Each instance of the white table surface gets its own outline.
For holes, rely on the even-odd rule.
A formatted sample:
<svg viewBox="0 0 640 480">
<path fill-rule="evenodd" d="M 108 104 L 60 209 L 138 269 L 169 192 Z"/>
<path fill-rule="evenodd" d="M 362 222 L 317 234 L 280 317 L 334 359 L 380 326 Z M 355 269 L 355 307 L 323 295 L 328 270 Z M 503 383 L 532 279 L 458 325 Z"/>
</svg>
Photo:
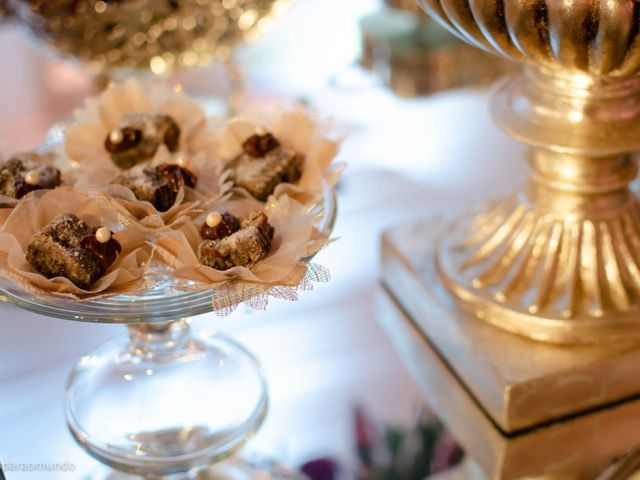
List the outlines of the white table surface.
<svg viewBox="0 0 640 480">
<path fill-rule="evenodd" d="M 348 134 L 341 156 L 350 163 L 339 196 L 339 218 L 334 234 L 341 239 L 316 258 L 332 271 L 333 281 L 301 296 L 299 302 L 272 301 L 266 313 L 241 309 L 226 319 L 207 314 L 194 320 L 194 326 L 225 331 L 247 346 L 263 362 L 270 385 L 271 410 L 261 431 L 250 444 L 251 450 L 272 454 L 293 465 L 327 454 L 342 460 L 348 469 L 355 458 L 351 420 L 353 406 L 363 404 L 377 421 L 409 423 L 424 401 L 376 321 L 373 298 L 378 278 L 378 243 L 381 230 L 409 219 L 437 215 L 451 215 L 484 199 L 513 189 L 521 179 L 521 148 L 498 131 L 487 118 L 488 92 L 458 91 L 420 100 L 399 100 L 380 88 L 362 81 L 350 82 L 347 67 L 357 53 L 357 17 L 377 6 L 373 0 L 300 0 L 273 33 L 240 54 L 255 96 L 270 99 L 286 96 L 305 96 L 324 113 L 334 117 L 338 128 Z M 0 458 L 5 464 L 70 462 L 76 466 L 75 472 L 7 472 L 7 479 L 80 479 L 102 467 L 82 452 L 67 432 L 62 411 L 65 377 L 77 358 L 125 330 L 120 326 L 76 323 L 42 317 L 0 303 Z M 31 148 L 40 141 L 48 125 L 67 116 L 90 87 L 90 81 L 57 61 L 46 61 L 29 47 L 14 27 L 0 28 L 0 135 L 14 148 Z M 304 32 L 309 41 L 305 50 L 286 39 Z M 340 89 L 325 86 L 335 72 L 340 72 Z"/>
</svg>

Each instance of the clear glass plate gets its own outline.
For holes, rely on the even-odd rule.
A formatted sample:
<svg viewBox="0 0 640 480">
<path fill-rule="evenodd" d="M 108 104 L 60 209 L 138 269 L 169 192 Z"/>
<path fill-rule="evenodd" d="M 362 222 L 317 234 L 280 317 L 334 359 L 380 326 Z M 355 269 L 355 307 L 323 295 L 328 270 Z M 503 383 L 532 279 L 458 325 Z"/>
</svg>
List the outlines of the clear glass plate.
<svg viewBox="0 0 640 480">
<path fill-rule="evenodd" d="M 143 294 L 134 296 L 120 295 L 92 300 L 74 300 L 62 298 L 58 299 L 39 296 L 26 291 L 8 279 L 0 278 L 0 300 L 13 304 L 28 311 L 52 317 L 71 320 L 106 323 L 126 323 L 165 322 L 185 317 L 201 315 L 213 311 L 212 299 L 213 289 L 186 292 L 176 291 L 173 279 L 165 277 Z M 316 220 L 316 227 L 323 233 L 329 236 L 334 226 L 337 210 L 335 192 L 331 189 L 326 189 L 324 196 L 320 201 L 310 207 L 309 211 Z"/>
</svg>

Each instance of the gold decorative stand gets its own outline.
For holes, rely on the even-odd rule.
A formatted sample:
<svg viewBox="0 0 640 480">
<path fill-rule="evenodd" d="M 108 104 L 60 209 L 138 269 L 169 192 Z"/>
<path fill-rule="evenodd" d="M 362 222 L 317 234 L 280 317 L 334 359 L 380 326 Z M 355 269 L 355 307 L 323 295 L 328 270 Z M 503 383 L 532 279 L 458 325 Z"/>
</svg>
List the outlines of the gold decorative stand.
<svg viewBox="0 0 640 480">
<path fill-rule="evenodd" d="M 640 400 L 616 403 L 581 415 L 570 416 L 562 420 L 548 422 L 513 433 L 505 433 L 486 412 L 476 390 L 464 383 L 447 361 L 449 357 L 442 356 L 425 332 L 425 323 L 418 323 L 386 290 L 379 290 L 377 308 L 381 321 L 423 392 L 430 407 L 460 444 L 470 459 L 478 465 L 487 479 L 533 479 L 592 480 L 609 479 L 603 473 L 612 462 L 640 446 Z M 493 392 L 497 395 L 496 377 L 479 367 L 472 368 L 475 388 L 484 381 L 495 384 Z M 530 386 L 542 396 L 541 390 L 532 379 Z M 463 343 L 456 348 L 471 350 L 469 343 Z M 446 321 L 447 317 L 433 317 L 434 322 Z M 479 349 L 473 357 L 478 360 L 483 355 Z M 576 371 L 572 376 L 573 383 L 580 380 Z M 489 333 L 478 327 L 477 336 Z M 433 309 L 433 316 L 447 313 Z M 627 480 L 629 476 L 619 476 L 615 480 Z M 549 397 L 553 397 L 553 390 L 547 390 Z M 640 468 L 639 462 L 632 472 Z M 467 354 L 466 363 L 471 360 Z M 509 370 L 515 373 L 515 366 Z"/>
<path fill-rule="evenodd" d="M 640 380 L 640 204 L 627 185 L 637 174 L 634 154 L 640 147 L 640 0 L 615 1 L 513 0 L 422 0 L 423 7 L 459 37 L 482 49 L 526 64 L 522 74 L 503 83 L 493 101 L 492 114 L 499 125 L 514 138 L 530 146 L 527 157 L 531 171 L 524 190 L 490 207 L 448 224 L 426 221 L 391 230 L 384 235 L 382 248 L 384 293 L 383 321 L 421 381 L 426 382 L 438 410 L 449 424 L 466 421 L 470 425 L 457 427 L 459 441 L 475 439 L 474 449 L 488 472 L 503 479 L 589 469 L 640 444 L 638 423 Z M 482 436 L 492 429 L 509 446 Z"/>
</svg>

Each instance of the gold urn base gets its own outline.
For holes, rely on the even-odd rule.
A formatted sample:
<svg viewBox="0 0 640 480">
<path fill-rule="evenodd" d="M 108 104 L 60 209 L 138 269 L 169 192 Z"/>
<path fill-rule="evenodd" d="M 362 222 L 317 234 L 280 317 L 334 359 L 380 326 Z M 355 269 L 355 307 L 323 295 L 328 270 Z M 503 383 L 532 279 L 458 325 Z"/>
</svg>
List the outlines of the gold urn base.
<svg viewBox="0 0 640 480">
<path fill-rule="evenodd" d="M 437 252 L 438 278 L 466 312 L 503 329 L 543 342 L 571 345 L 640 340 L 640 201 L 628 187 L 639 171 L 634 153 L 640 148 L 640 78 L 610 80 L 555 70 L 527 67 L 523 73 L 503 82 L 493 99 L 492 112 L 498 124 L 513 137 L 530 145 L 526 157 L 529 167 L 526 185 L 515 195 L 478 214 L 459 219 L 445 228 Z"/>
<path fill-rule="evenodd" d="M 445 230 L 441 221 L 425 220 L 386 231 L 382 239 L 382 282 L 388 292 L 407 314 L 460 381 L 502 431 L 510 434 L 580 414 L 640 395 L 640 376 L 636 371 L 640 362 L 640 351 L 634 342 L 605 343 L 567 347 L 539 342 L 496 328 L 466 312 L 440 282 L 436 263 L 436 247 L 439 235 Z"/>
<path fill-rule="evenodd" d="M 582 205 L 583 213 L 557 211 L 561 199 L 555 198 L 551 208 L 533 202 L 524 195 L 513 195 L 477 215 L 459 219 L 444 230 L 436 262 L 440 281 L 458 300 L 458 304 L 470 314 L 511 332 L 545 342 L 567 345 L 640 340 L 640 204 L 632 192 L 625 188 L 620 194 L 615 205 L 602 208 L 603 198 L 578 200 L 601 205 Z"/>
<path fill-rule="evenodd" d="M 520 478 L 572 472 L 561 478 L 596 478 L 594 471 L 601 471 L 607 462 L 640 445 L 640 377 L 637 373 L 640 351 L 632 344 L 611 343 L 566 347 L 535 341 L 497 328 L 465 312 L 440 282 L 436 264 L 436 246 L 444 229 L 441 221 L 425 220 L 388 230 L 382 238 L 382 288 L 378 297 L 378 309 L 380 320 L 425 394 L 429 404 L 471 456 L 491 478 Z"/>
</svg>

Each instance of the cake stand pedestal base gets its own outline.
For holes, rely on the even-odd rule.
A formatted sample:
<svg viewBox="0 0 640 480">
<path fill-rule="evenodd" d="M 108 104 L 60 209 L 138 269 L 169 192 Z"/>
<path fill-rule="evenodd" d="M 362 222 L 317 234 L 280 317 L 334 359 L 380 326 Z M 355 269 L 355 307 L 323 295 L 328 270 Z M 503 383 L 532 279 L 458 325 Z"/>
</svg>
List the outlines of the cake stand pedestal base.
<svg viewBox="0 0 640 480">
<path fill-rule="evenodd" d="M 604 345 L 564 347 L 535 342 L 500 330 L 457 309 L 452 299 L 440 285 L 434 263 L 438 232 L 443 231 L 441 222 L 433 220 L 417 222 L 387 231 L 382 238 L 382 287 L 378 296 L 380 320 L 422 388 L 432 408 L 471 456 L 478 462 L 491 478 L 516 478 L 555 474 L 570 475 L 566 478 L 594 478 L 592 469 L 599 470 L 604 463 L 640 445 L 640 376 L 636 375 L 640 354 L 637 345 Z"/>
</svg>

